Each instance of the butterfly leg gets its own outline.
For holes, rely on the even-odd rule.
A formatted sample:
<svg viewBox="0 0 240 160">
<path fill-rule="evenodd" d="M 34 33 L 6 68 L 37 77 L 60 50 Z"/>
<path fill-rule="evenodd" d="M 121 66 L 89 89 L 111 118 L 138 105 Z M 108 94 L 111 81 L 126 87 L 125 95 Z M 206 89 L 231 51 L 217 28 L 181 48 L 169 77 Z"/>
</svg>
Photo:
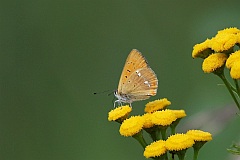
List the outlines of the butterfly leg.
<svg viewBox="0 0 240 160">
<path fill-rule="evenodd" d="M 114 108 L 116 108 L 115 104 L 118 103 L 119 106 L 122 106 L 122 104 L 120 100 L 116 100 L 114 103 Z"/>
<path fill-rule="evenodd" d="M 132 106 L 130 102 L 129 104 L 132 109 Z"/>
</svg>

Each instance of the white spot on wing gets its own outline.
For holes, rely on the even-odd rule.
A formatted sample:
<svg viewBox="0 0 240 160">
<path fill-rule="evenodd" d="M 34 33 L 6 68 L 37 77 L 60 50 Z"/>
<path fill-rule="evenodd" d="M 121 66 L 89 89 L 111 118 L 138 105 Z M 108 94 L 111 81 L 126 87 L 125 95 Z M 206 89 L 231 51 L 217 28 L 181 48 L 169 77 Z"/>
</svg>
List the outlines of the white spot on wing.
<svg viewBox="0 0 240 160">
<path fill-rule="evenodd" d="M 141 74 L 139 71 L 136 71 L 137 74 L 140 78 Z"/>
<path fill-rule="evenodd" d="M 149 88 L 150 86 L 150 85 L 148 81 L 144 81 L 144 84 L 148 85 Z"/>
</svg>

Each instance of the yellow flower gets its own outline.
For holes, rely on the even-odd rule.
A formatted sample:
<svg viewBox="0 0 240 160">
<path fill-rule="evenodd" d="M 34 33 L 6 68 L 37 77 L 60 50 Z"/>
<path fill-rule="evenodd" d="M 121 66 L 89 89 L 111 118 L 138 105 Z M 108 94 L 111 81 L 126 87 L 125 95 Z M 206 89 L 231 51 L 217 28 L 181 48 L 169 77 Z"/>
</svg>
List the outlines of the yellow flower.
<svg viewBox="0 0 240 160">
<path fill-rule="evenodd" d="M 226 51 L 230 49 L 237 43 L 238 39 L 236 35 L 237 34 L 220 33 L 222 34 L 217 34 L 216 36 L 211 39 L 211 49 L 215 51 L 216 52 L 221 52 Z"/>
<path fill-rule="evenodd" d="M 165 141 L 161 140 L 155 142 L 153 142 L 145 148 L 144 152 L 144 156 L 147 158 L 156 157 L 160 156 L 166 153 L 167 151 L 166 147 L 165 146 Z"/>
<path fill-rule="evenodd" d="M 240 30 L 235 27 L 232 27 L 228 28 L 218 31 L 218 34 L 235 34 L 240 33 Z"/>
<path fill-rule="evenodd" d="M 199 58 L 197 57 L 201 58 L 205 58 L 209 56 L 209 54 L 211 54 L 213 52 L 210 48 L 211 40 L 208 39 L 203 42 L 199 44 L 197 44 L 193 47 L 192 56 L 194 58 Z"/>
<path fill-rule="evenodd" d="M 128 137 L 128 136 L 132 136 L 138 133 L 142 130 L 144 123 L 144 118 L 143 118 L 140 116 L 133 116 L 128 119 L 124 120 L 120 127 L 120 130 L 119 131 L 121 135 Z"/>
<path fill-rule="evenodd" d="M 177 151 L 184 150 L 193 146 L 194 142 L 194 140 L 189 136 L 185 134 L 181 134 L 177 133 L 179 134 L 171 135 L 166 141 L 166 146 L 167 150 L 172 151 Z"/>
<path fill-rule="evenodd" d="M 125 105 L 127 106 L 122 106 L 114 109 L 109 112 L 108 115 L 108 120 L 111 121 L 115 121 L 119 119 L 123 119 L 122 120 L 126 119 L 129 114 L 132 110 L 131 106 L 130 108 L 129 105 Z"/>
<path fill-rule="evenodd" d="M 234 79 L 240 79 L 240 50 L 239 50 L 235 52 L 230 55 L 226 62 L 226 67 L 230 69 L 231 69 L 230 72 L 231 77 Z"/>
<path fill-rule="evenodd" d="M 237 33 L 236 37 L 237 35 L 237 42 L 239 46 L 240 43 L 240 33 Z"/>
<path fill-rule="evenodd" d="M 194 141 L 210 141 L 212 140 L 212 136 L 209 132 L 205 132 L 200 130 L 189 130 L 186 134 L 191 137 Z"/>
<path fill-rule="evenodd" d="M 154 126 L 154 124 L 151 119 L 152 114 L 150 113 L 146 113 L 141 117 L 143 117 L 145 121 L 144 122 L 143 128 L 150 128 Z"/>
<path fill-rule="evenodd" d="M 164 110 L 162 111 L 157 111 L 152 114 L 151 119 L 152 123 L 154 123 L 156 125 L 167 126 L 169 125 L 177 119 L 177 118 L 174 113 L 170 110 Z"/>
<path fill-rule="evenodd" d="M 240 79 L 240 59 L 237 59 L 235 63 L 234 64 L 231 69 L 230 74 L 233 79 Z"/>
<path fill-rule="evenodd" d="M 240 57 L 240 50 L 239 50 L 235 52 L 230 55 L 226 62 L 226 67 L 230 69 L 236 61 L 237 62 L 239 63 Z"/>
<path fill-rule="evenodd" d="M 147 103 L 145 106 L 146 106 L 145 108 L 145 112 L 150 113 L 154 112 L 158 110 L 162 110 L 163 109 L 171 104 L 171 102 L 166 99 L 168 98 L 165 98 L 157 100 Z"/>
<path fill-rule="evenodd" d="M 216 54 L 212 54 L 203 61 L 202 68 L 205 73 L 210 73 L 216 71 L 217 69 L 222 67 L 223 65 L 224 67 L 225 62 L 227 59 L 227 55 L 223 53 L 214 53 Z"/>
<path fill-rule="evenodd" d="M 186 117 L 186 114 L 184 110 L 171 110 L 175 115 L 177 119 L 180 118 Z"/>
</svg>

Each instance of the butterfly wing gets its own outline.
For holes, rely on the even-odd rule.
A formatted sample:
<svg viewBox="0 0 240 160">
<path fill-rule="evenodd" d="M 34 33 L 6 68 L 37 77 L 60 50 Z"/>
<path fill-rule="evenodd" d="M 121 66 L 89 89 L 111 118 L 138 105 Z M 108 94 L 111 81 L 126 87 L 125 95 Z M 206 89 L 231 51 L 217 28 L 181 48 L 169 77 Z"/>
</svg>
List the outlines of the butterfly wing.
<svg viewBox="0 0 240 160">
<path fill-rule="evenodd" d="M 123 87 L 126 83 L 128 79 L 132 73 L 136 72 L 137 69 L 147 67 L 147 62 L 143 55 L 137 50 L 135 49 L 133 49 L 129 54 L 126 60 L 121 76 L 119 82 L 118 88 L 118 92 L 121 92 Z"/>
<path fill-rule="evenodd" d="M 134 72 L 134 74 L 133 72 L 127 80 L 125 85 L 123 85 L 122 90 L 122 94 L 124 94 L 128 95 L 129 99 L 131 99 L 131 101 L 136 101 L 148 99 L 151 95 L 152 96 L 156 95 L 158 86 L 158 80 L 155 73 L 154 72 L 150 67 L 146 67 L 138 69 Z"/>
<path fill-rule="evenodd" d="M 152 96 L 156 95 L 158 86 L 158 80 L 153 70 L 149 67 L 147 62 L 145 58 L 138 50 L 134 49 L 130 52 L 130 53 L 127 59 L 121 75 L 118 87 L 118 93 L 121 97 L 125 97 L 121 99 L 126 102 L 129 102 L 147 99 L 151 96 Z"/>
</svg>

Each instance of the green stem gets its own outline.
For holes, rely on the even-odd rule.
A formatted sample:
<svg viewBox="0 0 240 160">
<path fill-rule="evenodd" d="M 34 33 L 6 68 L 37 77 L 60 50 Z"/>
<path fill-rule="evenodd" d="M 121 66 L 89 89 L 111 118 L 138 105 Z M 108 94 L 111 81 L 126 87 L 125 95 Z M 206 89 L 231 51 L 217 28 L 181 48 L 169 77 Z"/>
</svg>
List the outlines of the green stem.
<svg viewBox="0 0 240 160">
<path fill-rule="evenodd" d="M 154 157 L 151 159 L 158 160 L 168 160 L 167 153 L 158 157 Z"/>
<path fill-rule="evenodd" d="M 240 106 L 234 94 L 232 88 L 231 90 L 231 86 L 225 77 L 224 74 L 219 74 L 218 76 L 222 79 L 227 88 L 235 102 L 239 110 L 240 110 Z"/>
<path fill-rule="evenodd" d="M 172 126 L 174 127 L 171 127 L 171 132 L 173 136 L 176 132 L 175 130 L 176 126 Z"/>
<path fill-rule="evenodd" d="M 160 129 L 163 141 L 164 140 L 166 140 L 167 139 L 166 134 L 167 127 L 162 126 L 164 127 L 162 127 L 161 125 Z"/>
<path fill-rule="evenodd" d="M 158 126 L 157 129 L 155 133 L 156 135 L 157 140 L 158 140 L 162 139 L 160 137 L 160 128 Z"/>
<path fill-rule="evenodd" d="M 167 153 L 163 156 L 164 158 L 164 160 L 168 160 L 168 154 Z"/>
<path fill-rule="evenodd" d="M 194 149 L 194 155 L 193 160 L 197 160 L 198 155 L 199 151 L 200 150 Z"/>
<path fill-rule="evenodd" d="M 136 139 L 141 145 L 145 150 L 145 148 L 147 145 L 146 141 L 145 140 L 142 135 L 142 132 L 140 132 L 138 133 L 133 136 L 132 137 Z"/>
<path fill-rule="evenodd" d="M 176 128 L 177 124 L 178 125 L 181 119 L 182 118 L 178 118 L 177 120 L 173 122 L 170 126 L 171 130 L 171 134 L 174 135 L 176 131 L 175 132 Z"/>
<path fill-rule="evenodd" d="M 193 160 L 197 160 L 199 151 L 202 147 L 207 141 L 196 141 L 194 145 L 193 144 L 194 153 Z"/>
<path fill-rule="evenodd" d="M 152 128 L 148 128 L 144 129 L 151 137 L 153 141 L 156 141 L 160 139 L 160 130 L 158 126 L 156 126 Z"/>
<path fill-rule="evenodd" d="M 186 151 L 186 148 L 185 150 L 181 150 L 176 152 L 178 156 L 179 160 L 184 160 Z"/>
<path fill-rule="evenodd" d="M 170 160 L 174 160 L 174 156 L 175 154 L 174 153 L 170 153 L 171 155 L 170 156 Z"/>
<path fill-rule="evenodd" d="M 238 84 L 238 80 L 236 79 L 234 79 L 234 81 L 236 88 L 236 92 L 238 96 L 239 98 L 240 96 L 240 89 Z"/>
<path fill-rule="evenodd" d="M 153 141 L 157 141 L 156 133 L 154 132 L 150 134 L 151 137 Z"/>
</svg>

